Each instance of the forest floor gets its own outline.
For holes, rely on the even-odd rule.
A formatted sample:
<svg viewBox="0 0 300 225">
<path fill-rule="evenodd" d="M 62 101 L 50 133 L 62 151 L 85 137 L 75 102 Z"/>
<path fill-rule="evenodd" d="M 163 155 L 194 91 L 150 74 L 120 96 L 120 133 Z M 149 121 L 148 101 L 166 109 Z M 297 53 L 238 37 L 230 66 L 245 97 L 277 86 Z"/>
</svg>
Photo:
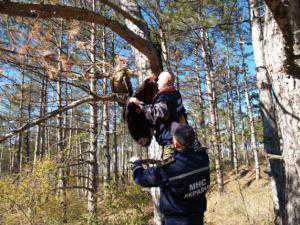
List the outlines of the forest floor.
<svg viewBox="0 0 300 225">
<path fill-rule="evenodd" d="M 64 214 L 62 209 L 61 198 L 57 195 L 53 194 L 53 183 L 56 183 L 56 178 L 53 174 L 52 168 L 55 166 L 50 160 L 37 165 L 34 171 L 29 170 L 23 172 L 18 178 L 10 176 L 0 178 L 0 224 L 11 225 L 21 224 L 24 225 L 59 225 L 63 224 L 74 225 L 148 225 L 152 224 L 153 212 L 153 206 L 149 190 L 130 183 L 125 183 L 111 184 L 110 188 L 104 193 L 102 187 L 99 194 L 98 219 L 92 222 L 88 217 L 86 209 L 86 198 L 75 189 L 68 190 L 67 195 L 67 223 L 63 222 Z M 224 181 L 224 193 L 219 194 L 213 181 L 208 195 L 208 208 L 205 214 L 205 220 L 207 225 L 272 225 L 273 217 L 273 206 L 268 176 L 262 171 L 262 179 L 255 181 L 255 172 L 252 170 L 242 170 L 237 180 L 233 173 L 229 172 L 225 173 Z"/>
<path fill-rule="evenodd" d="M 212 187 L 210 192 L 208 194 L 208 208 L 205 214 L 206 224 L 210 225 L 272 225 L 274 216 L 273 213 L 273 204 L 272 197 L 269 185 L 269 180 L 266 174 L 262 171 L 262 177 L 259 181 L 255 180 L 255 172 L 251 170 L 249 171 L 244 171 L 243 176 L 238 179 L 237 180 L 231 172 L 225 176 L 225 182 L 224 193 L 218 194 L 216 187 Z"/>
<path fill-rule="evenodd" d="M 273 225 L 273 205 L 268 176 L 263 171 L 261 180 L 255 180 L 255 174 L 254 170 L 247 170 L 243 169 L 239 176 L 239 179 L 234 179 L 237 177 L 231 172 L 227 173 L 224 178 L 225 183 L 224 192 L 220 195 L 216 189 L 216 185 L 212 185 L 211 189 L 207 196 L 208 198 L 208 208 L 205 214 L 205 221 L 207 225 Z M 114 213 L 108 218 L 107 222 L 110 224 L 125 224 L 140 225 L 153 224 L 152 219 L 153 214 L 152 213 L 153 207 L 150 199 L 148 203 L 144 202 L 148 198 L 141 199 L 142 194 L 143 192 L 149 195 L 148 191 L 142 188 L 137 194 L 136 203 Z M 129 221 L 123 217 L 132 218 Z M 139 206 L 139 202 L 143 202 L 143 204 Z M 122 217 L 124 218 L 122 223 Z"/>
</svg>

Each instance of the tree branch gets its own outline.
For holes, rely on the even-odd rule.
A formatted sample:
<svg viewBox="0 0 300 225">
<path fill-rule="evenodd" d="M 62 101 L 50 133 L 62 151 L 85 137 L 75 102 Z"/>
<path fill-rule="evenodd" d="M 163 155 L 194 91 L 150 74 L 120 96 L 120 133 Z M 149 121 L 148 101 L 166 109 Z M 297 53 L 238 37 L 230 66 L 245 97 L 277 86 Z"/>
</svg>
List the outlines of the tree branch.
<svg viewBox="0 0 300 225">
<path fill-rule="evenodd" d="M 125 11 L 120 7 L 114 3 L 108 0 L 98 0 L 102 3 L 108 6 L 116 12 L 120 14 L 125 18 L 129 20 L 137 26 L 142 30 L 144 30 L 147 25 L 141 20 L 137 18 L 136 18 L 129 13 Z"/>
<path fill-rule="evenodd" d="M 14 130 L 2 136 L 0 136 L 0 143 L 17 134 L 33 127 L 46 121 L 46 120 L 51 118 L 61 113 L 78 106 L 85 103 L 95 100 L 100 101 L 100 100 L 104 101 L 113 100 L 117 100 L 118 98 L 119 97 L 115 94 L 111 94 L 106 96 L 96 96 L 96 94 L 92 96 L 88 96 L 78 100 L 74 101 L 67 105 L 63 107 L 57 109 L 49 113 L 43 117 L 41 118 L 37 118 Z"/>
<path fill-rule="evenodd" d="M 87 22 L 94 23 L 106 26 L 119 35 L 125 40 L 145 55 L 149 60 L 152 71 L 156 74 L 161 72 L 159 55 L 157 51 L 152 42 L 145 39 L 139 36 L 132 31 L 126 26 L 115 20 L 109 19 L 95 12 L 89 10 L 76 7 L 61 5 L 41 4 L 23 3 L 19 3 L 7 1 L 0 1 L 0 14 L 6 14 L 12 16 L 16 16 L 36 18 L 46 19 L 53 18 L 61 18 L 69 20 L 73 19 L 75 20 Z M 116 10 L 116 6 L 115 6 L 107 1 L 101 0 L 107 4 L 108 4 Z M 129 18 L 129 14 L 123 11 L 122 14 L 124 17 L 126 13 L 126 18 Z M 121 13 L 120 8 L 118 12 Z M 132 15 L 130 18 L 132 19 Z"/>
</svg>

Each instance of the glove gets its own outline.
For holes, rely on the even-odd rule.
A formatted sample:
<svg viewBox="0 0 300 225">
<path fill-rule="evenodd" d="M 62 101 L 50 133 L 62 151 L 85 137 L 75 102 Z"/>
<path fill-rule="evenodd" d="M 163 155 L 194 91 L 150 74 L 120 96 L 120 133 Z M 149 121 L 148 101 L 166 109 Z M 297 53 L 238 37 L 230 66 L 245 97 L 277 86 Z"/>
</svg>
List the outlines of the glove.
<svg viewBox="0 0 300 225">
<path fill-rule="evenodd" d="M 132 170 L 141 164 L 137 162 L 141 159 L 139 157 L 135 156 L 134 156 L 130 158 L 129 161 L 130 165 L 130 169 Z"/>
</svg>

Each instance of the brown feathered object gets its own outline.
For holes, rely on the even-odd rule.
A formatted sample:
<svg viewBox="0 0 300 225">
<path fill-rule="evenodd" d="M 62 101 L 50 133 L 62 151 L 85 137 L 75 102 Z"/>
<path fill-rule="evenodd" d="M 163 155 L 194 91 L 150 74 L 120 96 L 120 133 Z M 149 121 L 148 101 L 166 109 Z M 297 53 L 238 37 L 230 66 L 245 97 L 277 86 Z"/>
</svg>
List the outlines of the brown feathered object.
<svg viewBox="0 0 300 225">
<path fill-rule="evenodd" d="M 130 79 L 131 76 L 133 76 L 133 74 L 125 65 L 124 67 L 118 68 L 117 69 L 114 73 L 112 77 L 112 92 L 119 94 L 127 94 L 130 96 L 132 96 L 133 92 L 132 85 Z"/>
<path fill-rule="evenodd" d="M 130 134 L 135 141 L 142 146 L 146 147 L 150 145 L 153 134 L 153 128 L 150 123 L 146 119 L 144 112 L 137 112 L 138 106 L 134 103 L 129 103 L 126 105 L 125 116 L 125 120 L 127 123 L 128 129 Z M 149 77 L 141 84 L 135 93 L 134 97 L 147 104 L 152 104 L 155 96 L 158 92 L 158 89 L 156 81 L 156 77 Z"/>
</svg>

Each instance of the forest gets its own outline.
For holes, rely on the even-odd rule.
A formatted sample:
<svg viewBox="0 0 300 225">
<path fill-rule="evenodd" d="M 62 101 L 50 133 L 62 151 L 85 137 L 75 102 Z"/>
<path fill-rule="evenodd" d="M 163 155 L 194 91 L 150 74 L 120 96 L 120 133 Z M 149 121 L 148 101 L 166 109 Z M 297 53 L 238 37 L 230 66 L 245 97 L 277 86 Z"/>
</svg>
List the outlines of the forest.
<svg viewBox="0 0 300 225">
<path fill-rule="evenodd" d="M 274 225 L 300 225 L 300 2 L 295 0 L 147 0 L 0 0 L 0 224 L 8 225 L 21 224 L 28 225 L 95 224 L 130 225 L 163 224 L 159 208 L 159 188 L 142 188 L 133 182 L 129 160 L 133 155 L 145 159 L 161 160 L 162 150 L 153 136 L 150 147 L 143 147 L 130 136 L 125 116 L 127 99 L 150 76 L 158 77 L 161 72 L 169 70 L 175 77 L 175 87 L 181 94 L 186 111 L 188 124 L 193 128 L 201 144 L 206 147 L 210 162 L 210 187 L 207 193 L 207 207 L 204 224 L 213 225 Z M 121 72 L 126 78 L 126 92 L 121 93 L 114 87 Z M 143 130 L 146 124 L 135 124 Z"/>
</svg>

